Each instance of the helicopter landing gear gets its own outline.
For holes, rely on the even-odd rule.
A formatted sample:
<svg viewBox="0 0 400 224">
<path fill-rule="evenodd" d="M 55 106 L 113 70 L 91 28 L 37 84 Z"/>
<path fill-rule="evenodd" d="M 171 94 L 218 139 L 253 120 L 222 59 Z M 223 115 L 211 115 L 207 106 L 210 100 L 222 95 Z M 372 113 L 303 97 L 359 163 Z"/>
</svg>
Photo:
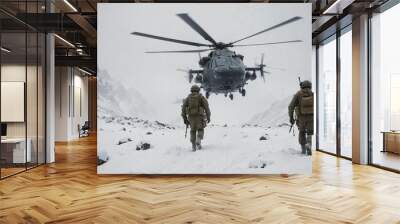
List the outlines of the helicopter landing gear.
<svg viewBox="0 0 400 224">
<path fill-rule="evenodd" d="M 239 92 L 242 96 L 245 96 L 246 94 L 246 90 L 242 88 L 241 89 L 240 87 Z"/>
<path fill-rule="evenodd" d="M 251 76 L 250 72 L 246 72 L 245 75 L 245 79 L 248 80 L 252 77 Z"/>
<path fill-rule="evenodd" d="M 208 99 L 210 95 L 210 92 L 206 92 L 206 98 Z"/>
<path fill-rule="evenodd" d="M 229 97 L 232 101 L 233 99 L 233 94 L 231 93 L 230 92 Z"/>
<path fill-rule="evenodd" d="M 254 71 L 250 78 L 250 80 L 254 81 L 257 77 L 255 72 Z"/>
<path fill-rule="evenodd" d="M 244 89 L 243 88 L 240 92 L 243 97 L 246 95 L 246 90 Z"/>
</svg>

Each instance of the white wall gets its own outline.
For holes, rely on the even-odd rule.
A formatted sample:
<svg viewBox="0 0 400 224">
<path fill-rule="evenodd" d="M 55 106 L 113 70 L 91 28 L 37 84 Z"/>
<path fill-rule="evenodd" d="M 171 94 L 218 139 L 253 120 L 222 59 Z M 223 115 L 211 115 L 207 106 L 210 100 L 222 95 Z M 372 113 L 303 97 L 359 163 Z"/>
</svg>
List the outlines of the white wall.
<svg viewBox="0 0 400 224">
<path fill-rule="evenodd" d="M 22 82 L 27 83 L 25 79 L 27 73 L 29 87 L 32 87 L 27 89 L 27 100 L 27 109 L 28 131 L 28 136 L 34 132 L 36 136 L 36 127 L 37 115 L 32 111 L 36 112 L 37 103 L 36 86 L 36 80 L 32 76 L 36 76 L 36 66 L 29 66 L 14 64 L 7 64 L 1 66 L 1 82 Z M 25 137 L 25 130 L 26 122 L 7 122 L 7 133 L 8 137 Z M 0 108 L 3 110 L 7 110 L 7 108 Z"/>
<path fill-rule="evenodd" d="M 45 123 L 44 108 L 45 104 L 44 102 L 45 98 L 44 93 L 45 93 L 44 80 L 43 81 L 44 75 L 43 70 L 41 66 L 31 65 L 26 66 L 22 64 L 15 63 L 11 64 L 3 64 L 1 67 L 1 82 L 25 82 L 26 97 L 26 101 L 22 102 L 23 106 L 20 108 L 12 108 L 3 106 L 1 109 L 3 113 L 26 113 L 26 121 L 24 117 L 21 122 L 5 122 L 7 125 L 7 138 L 24 138 L 26 135 L 29 140 L 32 153 L 32 161 L 35 162 L 38 157 L 40 163 L 44 163 L 45 155 L 44 157 L 45 143 L 45 129 L 44 131 Z M 2 95 L 2 98 L 8 98 L 8 95 Z M 11 111 L 13 110 L 23 110 L 21 111 Z"/>
<path fill-rule="evenodd" d="M 78 125 L 83 125 L 88 119 L 88 78 L 81 72 L 75 68 L 69 67 L 56 67 L 55 98 L 55 141 L 67 141 L 79 138 Z"/>
</svg>

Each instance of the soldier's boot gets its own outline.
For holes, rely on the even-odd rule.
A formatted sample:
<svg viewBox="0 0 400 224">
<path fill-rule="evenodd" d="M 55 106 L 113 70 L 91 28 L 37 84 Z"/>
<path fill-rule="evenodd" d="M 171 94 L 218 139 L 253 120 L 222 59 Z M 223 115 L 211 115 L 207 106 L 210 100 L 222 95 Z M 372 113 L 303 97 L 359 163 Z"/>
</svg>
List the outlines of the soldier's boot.
<svg viewBox="0 0 400 224">
<path fill-rule="evenodd" d="M 202 147 L 201 142 L 204 136 L 204 129 L 200 129 L 197 134 L 196 141 L 197 148 L 199 151 Z"/>
<path fill-rule="evenodd" d="M 196 145 L 198 150 L 202 149 L 201 148 L 201 140 L 202 139 L 198 138 L 196 140 Z"/>
<path fill-rule="evenodd" d="M 307 151 L 306 145 L 303 145 L 302 143 L 301 148 L 302 152 L 301 153 L 305 155 Z"/>
<path fill-rule="evenodd" d="M 190 141 L 192 144 L 192 151 L 196 151 L 196 143 L 195 145 L 196 141 L 196 131 L 195 129 L 191 129 L 190 134 Z"/>
<path fill-rule="evenodd" d="M 307 153 L 307 155 L 311 156 L 312 154 L 312 148 L 311 150 L 312 146 L 312 136 L 308 135 L 306 139 L 307 139 L 306 149 Z"/>
</svg>

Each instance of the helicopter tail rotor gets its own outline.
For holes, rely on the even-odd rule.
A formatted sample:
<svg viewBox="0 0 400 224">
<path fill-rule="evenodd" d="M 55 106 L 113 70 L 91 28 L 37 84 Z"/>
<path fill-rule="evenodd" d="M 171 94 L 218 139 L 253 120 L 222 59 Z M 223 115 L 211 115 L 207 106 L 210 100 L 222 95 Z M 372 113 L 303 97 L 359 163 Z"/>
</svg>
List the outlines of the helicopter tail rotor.
<svg viewBox="0 0 400 224">
<path fill-rule="evenodd" d="M 194 78 L 194 76 L 191 69 L 177 69 L 177 71 L 179 71 L 187 73 L 187 78 L 189 83 L 193 83 L 192 82 Z"/>
<path fill-rule="evenodd" d="M 259 67 L 260 75 L 262 78 L 265 83 L 265 73 L 269 74 L 269 72 L 265 71 L 264 72 L 264 67 L 266 67 L 266 65 L 264 63 L 264 52 L 261 56 L 261 59 L 260 64 L 256 64 L 256 67 Z"/>
</svg>

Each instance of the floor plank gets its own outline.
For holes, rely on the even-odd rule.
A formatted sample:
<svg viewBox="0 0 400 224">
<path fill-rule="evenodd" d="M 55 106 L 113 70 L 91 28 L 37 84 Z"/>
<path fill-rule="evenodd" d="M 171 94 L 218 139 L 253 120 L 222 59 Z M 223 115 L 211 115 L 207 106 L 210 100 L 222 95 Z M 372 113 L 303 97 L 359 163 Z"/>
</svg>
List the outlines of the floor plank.
<svg viewBox="0 0 400 224">
<path fill-rule="evenodd" d="M 0 181 L 0 223 L 400 223 L 400 175 L 368 166 L 353 165 L 350 161 L 319 153 L 313 154 L 313 176 L 257 175 L 182 175 L 178 176 L 166 175 L 159 176 L 131 175 L 104 175 L 100 176 L 96 174 L 96 137 L 90 137 L 68 143 L 58 143 L 56 147 L 56 163 L 40 167 Z"/>
</svg>

